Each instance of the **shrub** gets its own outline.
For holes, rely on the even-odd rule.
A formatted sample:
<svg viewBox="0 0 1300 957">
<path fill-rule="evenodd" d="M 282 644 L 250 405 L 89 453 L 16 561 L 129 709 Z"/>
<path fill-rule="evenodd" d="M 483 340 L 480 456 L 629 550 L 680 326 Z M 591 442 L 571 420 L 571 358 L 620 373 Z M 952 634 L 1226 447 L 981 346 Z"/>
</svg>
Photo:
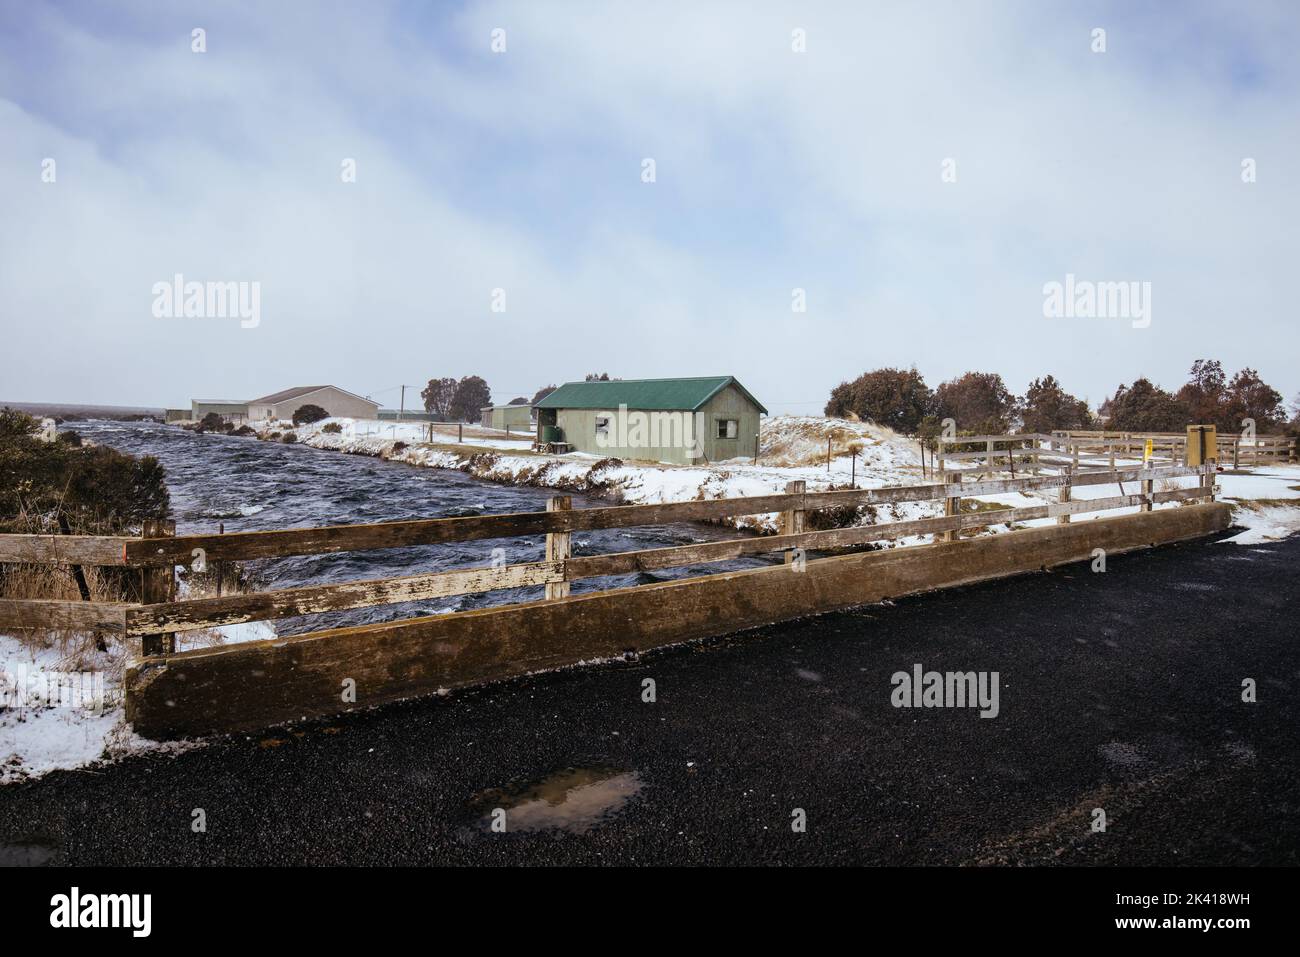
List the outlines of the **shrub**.
<svg viewBox="0 0 1300 957">
<path fill-rule="evenodd" d="M 311 404 L 307 404 L 298 408 L 292 415 L 292 421 L 295 426 L 305 424 L 309 424 L 317 422 L 329 417 L 329 413 L 323 408 L 317 405 Z"/>
<path fill-rule="evenodd" d="M 234 436 L 243 436 L 256 435 L 255 431 L 249 425 L 243 425 L 229 433 Z"/>
<path fill-rule="evenodd" d="M 198 431 L 218 431 L 222 430 L 224 423 L 219 413 L 211 412 L 203 416 L 198 425 Z"/>
<path fill-rule="evenodd" d="M 342 427 L 339 423 L 331 422 L 323 426 L 321 432 L 329 434 L 340 434 L 342 431 Z"/>
<path fill-rule="evenodd" d="M 853 381 L 842 383 L 833 390 L 824 412 L 828 417 L 847 418 L 851 415 L 906 433 L 914 432 L 930 408 L 933 394 L 915 368 L 908 370 L 885 368 L 865 373 Z"/>
<path fill-rule="evenodd" d="M 71 441 L 44 442 L 35 437 L 40 422 L 27 415 L 6 409 L 0 412 L 0 526 L 26 532 L 58 532 L 61 524 L 87 534 L 116 534 L 135 531 L 145 518 L 165 518 L 171 509 L 163 468 L 154 456 L 137 458 L 104 446 L 80 446 Z"/>
<path fill-rule="evenodd" d="M 1112 397 L 1102 404 L 1100 412 L 1106 417 L 1106 428 L 1113 431 L 1150 432 L 1183 432 L 1188 420 L 1188 410 L 1175 396 L 1160 388 L 1145 378 L 1139 378 L 1130 386 L 1121 385 Z"/>
<path fill-rule="evenodd" d="M 976 434 L 1003 434 L 1008 431 L 1016 406 L 1015 398 L 1006 388 L 1001 376 L 995 373 L 967 372 L 961 376 L 942 383 L 934 393 L 934 411 L 940 419 L 954 418 L 958 430 Z"/>
<path fill-rule="evenodd" d="M 1092 425 L 1092 416 L 1086 402 L 1066 392 L 1052 374 L 1031 382 L 1021 402 L 1022 428 L 1024 432 L 1046 434 L 1058 429 L 1065 430 L 1086 429 Z"/>
<path fill-rule="evenodd" d="M 282 435 L 281 442 L 284 444 L 293 444 L 298 441 L 296 434 L 289 432 Z"/>
<path fill-rule="evenodd" d="M 170 509 L 163 469 L 154 457 L 136 458 L 107 447 L 82 445 L 76 433 L 61 433 L 56 442 L 44 442 L 36 436 L 40 426 L 35 418 L 7 410 L 0 411 L 0 531 L 31 534 L 136 534 L 144 519 L 166 517 Z M 74 600 L 139 601 L 140 573 L 125 568 L 89 567 L 75 571 L 68 566 L 0 562 L 0 597 Z M 51 629 L 14 629 L 19 638 L 45 648 L 58 641 L 61 655 L 76 666 L 83 653 L 108 650 L 102 633 L 59 627 Z"/>
</svg>

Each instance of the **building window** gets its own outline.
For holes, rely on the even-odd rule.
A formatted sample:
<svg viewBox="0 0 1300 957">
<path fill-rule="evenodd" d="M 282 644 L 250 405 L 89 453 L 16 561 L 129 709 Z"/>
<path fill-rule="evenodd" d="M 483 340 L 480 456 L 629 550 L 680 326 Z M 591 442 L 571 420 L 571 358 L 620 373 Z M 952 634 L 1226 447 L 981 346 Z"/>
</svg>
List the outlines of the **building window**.
<svg viewBox="0 0 1300 957">
<path fill-rule="evenodd" d="M 608 435 L 609 431 L 610 419 L 607 417 L 597 417 L 595 420 L 595 433 L 598 435 Z"/>
<path fill-rule="evenodd" d="M 721 439 L 733 439 L 737 438 L 738 432 L 738 420 L 732 419 L 719 419 L 717 422 L 717 429 L 716 438 Z"/>
</svg>

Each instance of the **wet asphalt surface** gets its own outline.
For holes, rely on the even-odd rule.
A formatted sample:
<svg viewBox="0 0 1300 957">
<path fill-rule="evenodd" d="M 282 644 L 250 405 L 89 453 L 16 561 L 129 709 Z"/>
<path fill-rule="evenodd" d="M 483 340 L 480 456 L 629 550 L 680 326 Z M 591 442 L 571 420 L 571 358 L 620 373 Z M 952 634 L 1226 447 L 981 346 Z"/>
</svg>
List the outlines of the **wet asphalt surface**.
<svg viewBox="0 0 1300 957">
<path fill-rule="evenodd" d="M 146 755 L 88 772 L 57 772 L 35 782 L 0 788 L 0 846 L 35 845 L 55 864 L 1068 864 L 1297 864 L 1300 857 L 1300 656 L 1295 645 L 1300 538 L 1259 547 L 1201 542 L 1112 557 L 1105 575 L 1083 565 L 775 626 L 619 663 L 563 672 L 213 743 L 178 755 Z M 524 785 L 570 767 L 635 771 L 640 790 L 588 829 L 493 833 L 482 824 L 484 790 Z M 999 671 L 1000 714 L 991 720 L 965 709 L 893 708 L 891 675 L 920 663 L 927 669 Z M 1257 681 L 1258 703 L 1241 702 L 1242 678 Z M 191 831 L 193 808 L 206 811 L 207 833 Z M 790 828 L 795 807 L 807 813 L 806 833 Z M 644 678 L 654 678 L 658 700 L 642 702 Z M 1098 806 L 1108 814 L 1105 833 L 1090 830 Z"/>
</svg>

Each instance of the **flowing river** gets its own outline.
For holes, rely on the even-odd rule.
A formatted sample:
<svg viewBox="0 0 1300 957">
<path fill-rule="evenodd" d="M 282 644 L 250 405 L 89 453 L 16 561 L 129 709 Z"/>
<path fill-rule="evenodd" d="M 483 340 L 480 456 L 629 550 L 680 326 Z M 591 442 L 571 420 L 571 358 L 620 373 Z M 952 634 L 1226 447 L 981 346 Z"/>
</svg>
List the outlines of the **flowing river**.
<svg viewBox="0 0 1300 957">
<path fill-rule="evenodd" d="M 178 534 L 266 530 L 543 510 L 552 490 L 491 484 L 461 473 L 242 437 L 193 433 L 171 425 L 93 420 L 65 424 L 90 441 L 136 455 L 153 455 L 164 465 Z M 351 580 L 384 578 L 492 564 L 493 548 L 504 548 L 507 564 L 543 560 L 542 535 L 378 550 L 301 556 L 244 563 L 247 575 L 258 590 Z M 540 586 L 283 619 L 274 623 L 277 633 L 287 635 L 330 627 L 369 623 L 541 598 L 544 590 Z M 675 524 L 574 533 L 573 554 L 584 555 L 679 545 L 737 537 L 735 529 L 697 524 Z M 573 582 L 573 593 L 760 566 L 782 560 L 778 554 L 697 566 Z M 606 504 L 574 495 L 574 508 Z"/>
</svg>

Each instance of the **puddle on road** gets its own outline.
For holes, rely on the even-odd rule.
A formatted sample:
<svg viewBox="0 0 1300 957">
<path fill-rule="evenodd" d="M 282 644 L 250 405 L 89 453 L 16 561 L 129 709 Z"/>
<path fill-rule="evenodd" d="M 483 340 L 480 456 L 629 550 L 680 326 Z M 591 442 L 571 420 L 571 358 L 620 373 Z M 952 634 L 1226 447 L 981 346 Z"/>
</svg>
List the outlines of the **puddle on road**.
<svg viewBox="0 0 1300 957">
<path fill-rule="evenodd" d="M 474 797 L 472 804 L 478 813 L 478 827 L 491 832 L 495 808 L 505 809 L 506 832 L 557 830 L 584 833 L 624 806 L 639 793 L 643 785 L 638 772 L 604 768 L 568 768 L 522 787 L 483 791 Z"/>
<path fill-rule="evenodd" d="M 33 842 L 20 842 L 18 843 L 0 843 L 0 867 L 37 867 L 50 865 L 55 854 L 55 848 L 49 845 Z"/>
</svg>

